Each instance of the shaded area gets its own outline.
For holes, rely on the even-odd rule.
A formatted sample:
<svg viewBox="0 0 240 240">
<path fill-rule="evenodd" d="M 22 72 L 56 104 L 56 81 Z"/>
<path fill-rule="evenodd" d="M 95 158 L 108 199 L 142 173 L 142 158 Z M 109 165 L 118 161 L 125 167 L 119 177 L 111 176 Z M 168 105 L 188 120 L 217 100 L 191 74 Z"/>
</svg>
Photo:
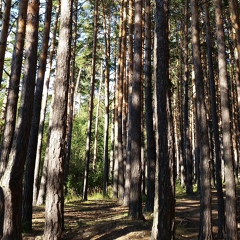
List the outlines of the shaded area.
<svg viewBox="0 0 240 240">
<path fill-rule="evenodd" d="M 150 239 L 152 224 L 152 214 L 144 214 L 147 221 L 133 221 L 128 218 L 128 208 L 120 206 L 117 201 L 109 200 L 96 200 L 84 202 L 78 200 L 67 203 L 65 206 L 65 229 L 62 238 L 64 240 L 111 240 L 115 239 L 120 240 L 126 240 L 128 239 L 135 240 L 139 239 L 144 240 Z M 182 240 L 189 239 L 193 240 L 198 239 L 199 221 L 199 196 L 197 193 L 189 195 L 184 194 L 176 198 L 176 240 Z M 44 207 L 34 207 L 33 226 L 34 231 L 30 234 L 24 234 L 23 240 L 38 240 L 42 239 L 44 224 Z M 216 191 L 213 189 L 213 227 L 214 237 L 217 237 L 217 206 Z M 240 205 L 239 207 L 238 216 L 240 212 Z"/>
</svg>

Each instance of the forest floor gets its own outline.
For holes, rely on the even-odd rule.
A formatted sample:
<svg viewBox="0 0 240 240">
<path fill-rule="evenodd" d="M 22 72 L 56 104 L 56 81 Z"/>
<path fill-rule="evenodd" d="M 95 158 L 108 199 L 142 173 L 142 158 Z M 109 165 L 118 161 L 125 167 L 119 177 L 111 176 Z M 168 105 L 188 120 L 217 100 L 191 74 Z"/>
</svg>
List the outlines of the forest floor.
<svg viewBox="0 0 240 240">
<path fill-rule="evenodd" d="M 123 207 L 113 200 L 92 200 L 85 202 L 75 200 L 65 204 L 65 229 L 62 238 L 64 240 L 139 240 L 137 239 L 145 240 L 150 239 L 153 215 L 144 213 L 146 221 L 133 221 L 129 219 L 127 215 L 128 211 L 127 207 Z M 189 195 L 183 194 L 176 197 L 176 240 L 182 240 L 189 239 L 193 240 L 198 239 L 199 221 L 199 195 L 195 194 Z M 44 226 L 44 207 L 34 207 L 33 224 L 33 232 L 29 234 L 23 234 L 23 240 L 41 240 L 42 238 Z M 213 230 L 215 238 L 213 239 L 217 239 L 217 227 L 216 194 L 214 190 L 213 197 Z M 238 223 L 238 229 L 240 226 Z"/>
</svg>

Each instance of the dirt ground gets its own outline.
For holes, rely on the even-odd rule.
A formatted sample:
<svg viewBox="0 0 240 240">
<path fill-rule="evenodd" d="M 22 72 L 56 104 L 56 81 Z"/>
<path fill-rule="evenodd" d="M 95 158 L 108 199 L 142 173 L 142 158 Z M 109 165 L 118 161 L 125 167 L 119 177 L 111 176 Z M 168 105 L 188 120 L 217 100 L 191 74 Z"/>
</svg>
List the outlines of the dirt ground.
<svg viewBox="0 0 240 240">
<path fill-rule="evenodd" d="M 76 201 L 69 202 L 65 206 L 65 229 L 62 238 L 64 240 L 140 240 L 138 239 L 145 240 L 150 239 L 152 223 L 152 215 L 144 213 L 146 221 L 133 221 L 128 219 L 127 214 L 127 208 L 119 205 L 116 201 L 110 200 L 94 200 L 86 202 Z M 176 240 L 182 240 L 189 239 L 194 240 L 198 238 L 199 220 L 199 196 L 196 194 L 188 196 L 178 197 L 176 200 Z M 33 225 L 34 231 L 30 234 L 23 234 L 23 240 L 41 240 L 42 238 L 44 226 L 44 207 L 39 207 L 34 209 L 34 214 Z M 216 205 L 216 199 L 213 198 L 213 230 L 216 240 L 217 228 L 217 213 L 215 209 Z"/>
</svg>

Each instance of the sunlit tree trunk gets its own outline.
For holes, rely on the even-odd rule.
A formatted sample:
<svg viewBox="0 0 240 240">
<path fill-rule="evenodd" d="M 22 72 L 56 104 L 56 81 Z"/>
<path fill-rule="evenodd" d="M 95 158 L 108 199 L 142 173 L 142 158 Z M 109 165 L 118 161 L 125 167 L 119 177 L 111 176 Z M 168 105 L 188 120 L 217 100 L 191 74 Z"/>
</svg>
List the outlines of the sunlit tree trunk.
<svg viewBox="0 0 240 240">
<path fill-rule="evenodd" d="M 42 175 L 41 179 L 40 188 L 39 187 L 39 173 L 41 157 L 42 147 L 42 143 L 44 127 L 48 96 L 49 86 L 51 73 L 55 50 L 56 36 L 58 28 L 58 24 L 60 9 L 60 1 L 58 1 L 56 12 L 56 16 L 53 31 L 52 41 L 49 56 L 49 62 L 47 71 L 45 74 L 44 86 L 42 100 L 42 104 L 41 109 L 39 126 L 38 133 L 38 141 L 36 153 L 36 158 L 34 174 L 33 196 L 33 205 L 42 205 L 44 202 L 44 198 L 46 190 L 46 180 L 47 176 L 46 172 L 48 151 L 46 149 L 46 155 L 44 159 Z M 52 124 L 49 124 L 49 135 L 50 133 L 50 125 Z"/>
<path fill-rule="evenodd" d="M 4 66 L 4 62 L 5 54 L 6 50 L 8 33 L 10 17 L 11 3 L 12 1 L 10 0 L 6 0 L 3 14 L 2 19 L 3 19 L 1 28 L 0 41 L 0 90 L 1 88 L 1 84 L 3 72 Z M 0 11 L 1 13 L 1 9 Z"/>
<path fill-rule="evenodd" d="M 132 90 L 132 86 L 133 66 L 133 19 L 134 7 L 133 9 L 134 4 L 134 0 L 130 0 L 129 3 L 128 7 L 129 11 L 128 15 L 128 27 L 129 31 L 128 38 L 128 59 L 127 57 L 128 65 L 128 69 L 127 73 L 128 79 L 128 87 L 127 85 L 128 91 L 128 125 L 126 149 L 126 164 L 125 173 L 124 194 L 124 198 L 123 205 L 128 207 L 130 194 L 130 189 L 131 169 L 131 162 L 130 164 L 131 158 L 131 136 L 130 132 L 131 128 L 131 120 L 129 116 L 131 116 L 131 112 Z"/>
<path fill-rule="evenodd" d="M 205 105 L 204 100 L 204 91 L 203 72 L 201 59 L 200 40 L 199 34 L 198 9 L 198 0 L 190 0 L 191 5 L 192 27 L 192 38 L 193 56 L 194 70 L 196 82 L 196 101 L 197 109 L 196 107 L 197 122 L 196 127 L 200 157 L 199 167 L 200 189 L 200 218 L 199 239 L 212 239 L 212 231 L 211 208 L 211 193 L 210 170 L 210 163 L 209 165 L 210 154 L 208 136 L 208 129 L 207 122 Z"/>
<path fill-rule="evenodd" d="M 94 93 L 95 80 L 96 68 L 96 56 L 97 52 L 96 51 L 97 45 L 97 41 L 98 21 L 98 0 L 95 0 L 94 5 L 94 24 L 93 43 L 93 50 L 92 65 L 91 84 L 90 96 L 89 105 L 89 110 L 88 125 L 87 130 L 86 149 L 85 168 L 84 174 L 83 187 L 83 200 L 86 201 L 88 193 L 87 194 L 88 188 L 88 177 L 89 173 L 90 155 L 91 140 L 92 122 L 93 111 Z"/>
<path fill-rule="evenodd" d="M 108 151 L 109 147 L 108 146 L 109 126 L 109 88 L 110 74 L 109 70 L 110 64 L 110 35 L 111 31 L 110 20 L 110 16 L 106 16 L 104 2 L 102 1 L 104 17 L 104 30 L 105 50 L 105 62 L 106 66 L 105 75 L 105 103 L 104 132 L 104 153 L 103 160 L 104 164 L 103 177 L 103 195 L 106 196 L 108 195 L 108 191 L 109 171 L 109 160 L 108 155 L 109 157 Z"/>
<path fill-rule="evenodd" d="M 237 230 L 237 219 L 236 185 L 234 175 L 233 159 L 232 150 L 231 126 L 230 109 L 227 74 L 226 51 L 224 36 L 223 22 L 222 17 L 223 12 L 222 7 L 222 0 L 215 0 L 215 9 L 217 41 L 218 45 L 218 64 L 219 74 L 220 88 L 221 110 L 222 127 L 223 147 L 223 153 L 225 169 L 226 195 L 225 206 L 226 214 L 226 231 L 227 239 L 238 239 Z"/>
<path fill-rule="evenodd" d="M 141 109 L 142 99 L 141 95 L 142 75 L 142 6 L 142 0 L 136 0 L 134 5 L 135 9 L 134 30 L 134 46 L 133 67 L 132 90 L 132 94 L 131 111 L 129 116 L 131 123 L 131 128 L 130 132 L 131 136 L 131 173 L 130 188 L 129 211 L 129 217 L 133 219 L 144 219 L 142 212 L 141 180 Z"/>
<path fill-rule="evenodd" d="M 44 240 L 57 239 L 55 240 L 61 239 L 61 237 L 63 226 L 63 212 L 64 196 L 63 192 L 64 170 L 65 150 L 66 128 L 67 101 L 68 97 L 68 90 L 70 66 L 70 54 L 72 9 L 73 0 L 61 0 L 60 32 L 59 30 L 59 42 L 57 52 L 57 59 L 56 74 L 54 88 L 54 93 L 52 115 L 52 125 L 49 143 L 49 150 L 48 155 L 51 160 L 48 164 L 48 171 L 46 199 L 45 217 Z"/>
<path fill-rule="evenodd" d="M 74 97 L 76 84 L 77 82 L 75 78 L 76 78 L 76 73 L 75 75 L 76 67 L 75 68 L 76 60 L 76 55 L 77 35 L 77 26 L 78 6 L 78 0 L 73 0 L 74 4 L 73 8 L 73 25 L 72 38 L 71 61 L 70 78 L 68 95 L 68 99 L 67 120 L 67 126 L 66 147 L 66 157 L 64 169 L 64 180 L 66 192 L 66 194 L 68 190 L 67 188 L 67 184 L 69 172 L 69 168 L 71 152 L 72 138 L 73 125 L 74 109 L 75 105 L 74 104 Z"/>
<path fill-rule="evenodd" d="M 119 194 L 118 197 L 120 202 L 122 202 L 124 198 L 124 164 L 123 151 L 124 153 L 123 146 L 123 114 L 124 108 L 123 104 L 124 86 L 124 80 L 125 76 L 124 75 L 126 67 L 126 37 L 127 9 L 127 2 L 126 0 L 122 0 L 122 21 L 120 37 L 121 39 L 120 43 L 121 43 L 119 55 L 120 59 L 119 60 L 118 84 L 118 113 L 117 118 L 118 116 L 118 122 L 117 127 L 118 125 L 117 144 L 118 144 L 117 148 L 118 170 L 118 190 Z"/>
<path fill-rule="evenodd" d="M 48 50 L 49 35 L 51 22 L 52 6 L 52 0 L 49 0 L 46 5 L 46 11 L 44 27 L 44 33 L 42 41 L 42 48 L 40 57 L 40 61 L 39 65 L 40 65 L 37 76 L 37 82 L 34 97 L 34 105 L 32 121 L 29 141 L 26 162 L 26 167 L 24 181 L 23 207 L 23 213 L 22 220 L 24 225 L 26 229 L 31 230 L 32 228 L 32 213 L 33 191 L 34 173 L 36 154 L 37 145 L 38 137 L 38 132 L 40 117 L 41 105 L 43 89 L 44 78 L 46 67 L 47 54 Z"/>
<path fill-rule="evenodd" d="M 24 76 L 22 87 L 22 93 L 19 111 L 18 120 L 14 134 L 13 145 L 10 154 L 7 168 L 1 180 L 1 185 L 4 195 L 4 203 L 5 207 L 4 216 L 4 222 L 3 235 L 2 239 L 22 239 L 21 233 L 22 229 L 21 219 L 22 213 L 22 187 L 24 168 L 30 132 L 30 127 L 32 118 L 34 97 L 35 79 L 37 64 L 38 35 L 39 17 L 39 0 L 34 0 L 28 3 L 27 16 L 26 39 L 25 53 Z"/>
<path fill-rule="evenodd" d="M 11 73 L 9 81 L 9 86 L 7 100 L 7 106 L 6 113 L 4 130 L 2 140 L 0 152 L 0 177 L 2 176 L 5 170 L 7 165 L 8 159 L 12 144 L 14 131 L 16 120 L 17 106 L 18 100 L 19 86 L 21 73 L 23 54 L 24 43 L 25 37 L 27 9 L 28 0 L 23 0 L 19 2 L 19 10 L 17 24 L 17 32 L 15 40 L 15 44 L 12 57 L 11 69 Z"/>
</svg>

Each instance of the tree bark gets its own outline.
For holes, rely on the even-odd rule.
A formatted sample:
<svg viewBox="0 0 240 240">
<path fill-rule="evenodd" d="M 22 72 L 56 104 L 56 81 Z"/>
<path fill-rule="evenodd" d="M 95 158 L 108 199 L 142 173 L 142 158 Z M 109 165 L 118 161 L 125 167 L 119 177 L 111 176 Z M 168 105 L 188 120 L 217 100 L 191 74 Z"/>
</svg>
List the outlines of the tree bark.
<svg viewBox="0 0 240 240">
<path fill-rule="evenodd" d="M 105 103 L 104 132 L 104 153 L 103 160 L 104 164 L 103 177 L 103 195 L 106 196 L 108 195 L 108 191 L 109 173 L 109 164 L 108 151 L 109 147 L 108 146 L 109 126 L 109 88 L 110 74 L 109 70 L 110 64 L 110 34 L 111 30 L 110 21 L 110 16 L 107 17 L 106 14 L 105 10 L 104 1 L 102 1 L 104 17 L 104 31 L 105 51 L 105 62 L 106 66 L 105 71 Z"/>
<path fill-rule="evenodd" d="M 9 25 L 10 18 L 11 2 L 13 1 L 9 0 L 6 0 L 3 14 L 2 19 L 3 17 L 3 23 L 1 29 L 0 46 L 0 90 L 1 88 L 1 84 L 3 72 L 4 66 L 5 53 L 6 51 L 7 41 Z"/>
<path fill-rule="evenodd" d="M 145 67 L 144 71 L 145 77 L 145 105 L 146 111 L 145 115 L 146 121 L 146 127 L 147 149 L 147 194 L 146 205 L 145 207 L 146 211 L 153 212 L 154 208 L 154 200 L 155 182 L 156 160 L 156 156 L 155 137 L 153 123 L 153 114 L 152 81 L 151 52 L 152 54 L 151 48 L 152 44 L 151 37 L 151 5 L 150 0 L 145 0 Z"/>
<path fill-rule="evenodd" d="M 124 198 L 123 203 L 124 207 L 129 205 L 130 191 L 131 168 L 131 132 L 130 134 L 131 126 L 131 121 L 130 117 L 132 114 L 130 113 L 132 107 L 131 103 L 132 99 L 132 87 L 133 67 L 133 19 L 134 7 L 133 9 L 134 4 L 134 0 L 130 0 L 129 3 L 128 7 L 129 11 L 128 16 L 129 14 L 128 21 L 128 27 L 129 31 L 128 38 L 128 60 L 127 58 L 128 64 L 128 70 L 127 74 L 128 78 L 128 117 L 127 115 L 128 119 L 127 125 L 128 124 L 126 144 L 126 164 L 125 173 L 124 194 Z"/>
<path fill-rule="evenodd" d="M 197 107 L 196 111 L 197 117 L 197 138 L 200 154 L 199 172 L 200 184 L 200 218 L 199 239 L 207 239 L 211 240 L 212 238 L 211 204 L 211 195 L 210 172 L 210 167 L 209 163 L 210 155 L 207 124 L 205 104 L 204 101 L 204 91 L 203 72 L 201 60 L 200 41 L 199 34 L 198 11 L 198 2 L 195 0 L 191 0 L 190 3 L 191 3 L 192 29 L 192 39 L 193 55 L 194 69 L 196 81 L 196 101 Z"/>
<path fill-rule="evenodd" d="M 211 105 L 213 132 L 215 147 L 215 155 L 216 177 L 216 185 L 218 200 L 218 238 L 221 239 L 223 238 L 224 234 L 225 219 L 224 212 L 224 204 L 222 184 L 222 179 L 221 170 L 222 172 L 221 160 L 220 141 L 219 130 L 218 126 L 219 124 L 216 101 L 216 95 L 213 65 L 212 51 L 211 33 L 209 17 L 209 7 L 207 1 L 205 4 L 204 2 L 205 16 L 206 33 L 207 49 L 208 59 L 209 79 L 210 91 L 211 101 Z"/>
<path fill-rule="evenodd" d="M 44 159 L 43 168 L 43 172 L 40 185 L 40 190 L 39 187 L 39 173 L 41 157 L 43 135 L 46 111 L 47 107 L 48 94 L 50 79 L 51 72 L 52 68 L 52 64 L 54 56 L 56 39 L 56 36 L 58 28 L 58 22 L 60 11 L 60 1 L 58 1 L 58 3 L 56 11 L 56 16 L 54 25 L 52 41 L 49 56 L 49 64 L 47 72 L 45 74 L 45 80 L 42 100 L 42 104 L 40 116 L 40 120 L 38 132 L 38 141 L 36 153 L 36 160 L 34 174 L 33 198 L 33 205 L 41 205 L 44 203 L 44 199 L 46 187 L 45 187 L 47 175 L 45 173 L 47 165 L 48 153 L 47 155 L 48 150 L 46 148 L 46 155 Z M 50 135 L 50 131 L 51 125 L 49 122 L 49 133 Z M 51 115 L 51 109 L 50 111 L 50 115 Z M 50 116 L 50 121 L 51 121 L 51 117 Z M 49 142 L 50 141 L 48 141 L 47 146 Z M 38 191 L 39 188 L 39 193 Z"/>
<path fill-rule="evenodd" d="M 68 181 L 69 169 L 71 152 L 72 140 L 73 123 L 75 102 L 74 103 L 74 98 L 76 83 L 76 73 L 75 75 L 76 67 L 76 55 L 77 35 L 77 26 L 78 6 L 78 0 L 73 0 L 74 4 L 73 17 L 73 23 L 72 40 L 71 69 L 70 79 L 68 97 L 68 104 L 67 115 L 68 113 L 67 120 L 67 127 L 66 148 L 66 158 L 65 163 L 64 174 L 65 194 L 67 194 L 68 190 L 67 183 Z"/>
<path fill-rule="evenodd" d="M 11 73 L 9 81 L 9 87 L 7 99 L 7 107 L 5 121 L 4 132 L 2 138 L 2 142 L 0 152 L 0 177 L 2 177 L 7 166 L 9 155 L 11 149 L 16 120 L 17 106 L 18 100 L 19 86 L 21 73 L 23 53 L 24 44 L 26 27 L 27 9 L 28 0 L 23 0 L 19 2 L 19 10 L 17 24 L 17 32 L 15 40 L 15 44 L 13 53 L 12 58 L 11 69 Z"/>
<path fill-rule="evenodd" d="M 142 212 L 142 207 L 141 184 L 141 109 L 142 99 L 141 95 L 142 67 L 142 0 L 135 0 L 135 4 L 134 37 L 134 49 L 133 68 L 132 91 L 131 114 L 130 118 L 132 123 L 130 132 L 131 136 L 131 176 L 130 189 L 129 212 L 129 217 L 133 219 L 144 219 Z"/>
<path fill-rule="evenodd" d="M 122 203 L 124 198 L 124 164 L 123 151 L 124 153 L 123 144 L 123 113 L 124 109 L 123 106 L 124 84 L 124 76 L 126 65 L 126 37 L 127 9 L 127 2 L 126 0 L 122 0 L 121 2 L 122 6 L 122 13 L 121 11 L 122 16 L 120 16 L 121 20 L 121 29 L 119 35 L 120 39 L 121 37 L 120 43 L 119 60 L 119 64 L 118 69 L 119 67 L 118 78 L 118 113 L 117 117 L 118 121 L 117 147 L 118 170 L 118 190 L 119 194 L 118 197 L 120 202 Z"/>
<path fill-rule="evenodd" d="M 169 2 L 166 0 L 156 0 L 155 31 L 155 54 L 154 58 L 155 62 L 155 72 L 156 76 L 155 89 L 156 102 L 155 103 L 157 133 L 156 142 L 157 150 L 156 163 L 157 161 L 156 170 L 155 197 L 154 204 L 154 217 L 151 238 L 152 240 L 159 239 L 174 239 L 174 234 L 175 224 L 174 220 L 175 210 L 175 185 L 174 162 L 173 155 L 174 157 L 173 146 L 174 146 L 172 134 L 173 134 L 171 110 L 171 100 L 170 96 L 171 92 L 171 83 L 169 77 L 169 47 L 168 32 L 169 10 Z"/>
<path fill-rule="evenodd" d="M 237 217 L 236 185 L 234 175 L 233 159 L 232 150 L 231 126 L 230 109 L 229 99 L 228 84 L 227 73 L 226 52 L 222 15 L 223 13 L 221 0 L 215 0 L 215 11 L 217 35 L 218 51 L 218 62 L 219 74 L 220 88 L 221 110 L 222 126 L 223 148 L 223 154 L 225 170 L 226 194 L 225 206 L 226 216 L 226 233 L 227 239 L 237 239 Z"/>
<path fill-rule="evenodd" d="M 46 11 L 44 29 L 44 33 L 42 41 L 42 48 L 40 58 L 39 68 L 37 76 L 37 82 L 34 96 L 33 113 L 30 135 L 27 154 L 26 163 L 26 167 L 24 181 L 23 206 L 23 214 L 22 219 L 25 229 L 32 230 L 32 212 L 33 192 L 34 172 L 36 155 L 38 136 L 38 130 L 40 118 L 41 106 L 44 78 L 46 67 L 47 54 L 48 50 L 49 35 L 51 22 L 52 6 L 52 0 L 48 0 L 46 4 Z"/>
<path fill-rule="evenodd" d="M 39 18 L 39 1 L 37 0 L 29 2 L 27 12 L 26 44 L 25 51 L 26 55 L 24 67 L 24 76 L 22 88 L 22 95 L 20 105 L 17 125 L 15 130 L 12 148 L 10 154 L 7 168 L 1 180 L 1 185 L 4 195 L 4 203 L 5 207 L 4 216 L 4 222 L 3 235 L 2 239 L 22 239 L 21 233 L 22 199 L 22 185 L 24 168 L 30 132 L 30 127 L 32 118 L 34 97 L 35 79 L 37 63 L 38 32 Z"/>
<path fill-rule="evenodd" d="M 59 43 L 57 53 L 57 59 L 56 74 L 54 88 L 53 108 L 52 115 L 52 124 L 51 133 L 49 141 L 49 159 L 51 159 L 48 164 L 48 171 L 46 201 L 45 218 L 44 239 L 55 240 L 61 239 L 61 237 L 63 226 L 63 209 L 64 199 L 63 191 L 65 150 L 66 128 L 66 121 L 67 105 L 70 63 L 71 26 L 72 8 L 73 0 L 62 0 L 61 5 L 60 31 L 59 34 Z"/>
</svg>

